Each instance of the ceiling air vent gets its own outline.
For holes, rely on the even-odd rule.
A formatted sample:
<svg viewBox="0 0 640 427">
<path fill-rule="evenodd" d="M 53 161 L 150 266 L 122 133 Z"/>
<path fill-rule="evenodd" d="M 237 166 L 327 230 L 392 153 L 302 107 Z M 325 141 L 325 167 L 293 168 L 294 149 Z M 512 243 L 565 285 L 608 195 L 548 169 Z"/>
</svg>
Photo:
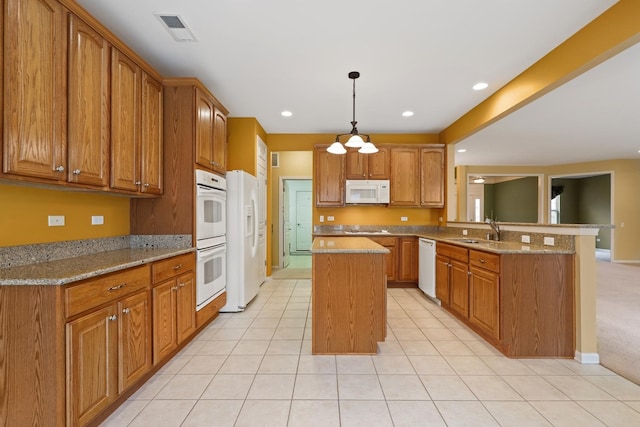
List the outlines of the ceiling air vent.
<svg viewBox="0 0 640 427">
<path fill-rule="evenodd" d="M 163 25 L 175 40 L 179 42 L 192 42 L 197 41 L 192 31 L 188 27 L 185 23 L 184 19 L 180 15 L 174 14 L 155 14 L 156 17 L 161 21 Z"/>
</svg>

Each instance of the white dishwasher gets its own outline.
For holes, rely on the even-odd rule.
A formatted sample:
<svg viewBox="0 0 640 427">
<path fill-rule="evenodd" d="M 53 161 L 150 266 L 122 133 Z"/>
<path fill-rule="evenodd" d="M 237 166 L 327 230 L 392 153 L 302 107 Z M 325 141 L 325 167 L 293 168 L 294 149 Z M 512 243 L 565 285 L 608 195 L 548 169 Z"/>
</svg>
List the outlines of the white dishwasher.
<svg viewBox="0 0 640 427">
<path fill-rule="evenodd" d="M 435 269 L 436 247 L 436 242 L 432 240 L 424 238 L 419 238 L 419 289 L 432 299 L 438 303 L 441 302 L 436 298 L 435 281 Z"/>
</svg>

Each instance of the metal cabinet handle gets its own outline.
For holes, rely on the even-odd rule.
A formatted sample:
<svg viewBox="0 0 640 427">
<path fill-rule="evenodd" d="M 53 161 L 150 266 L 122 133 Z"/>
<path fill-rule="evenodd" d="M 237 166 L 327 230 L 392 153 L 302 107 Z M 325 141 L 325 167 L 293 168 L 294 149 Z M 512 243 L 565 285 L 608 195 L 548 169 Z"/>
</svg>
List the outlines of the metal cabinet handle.
<svg viewBox="0 0 640 427">
<path fill-rule="evenodd" d="M 118 285 L 108 288 L 108 291 L 114 291 L 122 288 L 126 286 L 126 283 L 121 283 L 123 284 Z"/>
<path fill-rule="evenodd" d="M 129 308 L 125 308 L 121 311 L 125 314 L 126 314 L 130 313 L 130 309 Z"/>
<path fill-rule="evenodd" d="M 141 181 L 135 181 L 135 183 L 133 184 L 137 185 L 141 185 L 142 184 Z"/>
<path fill-rule="evenodd" d="M 62 165 L 58 166 L 54 169 L 54 170 L 58 172 L 63 172 L 65 170 L 64 166 L 60 166 Z"/>
<path fill-rule="evenodd" d="M 470 277 L 472 274 L 472 273 L 473 272 L 469 271 L 467 272 Z"/>
<path fill-rule="evenodd" d="M 106 318 L 110 321 L 114 321 L 117 320 L 117 315 L 113 314 L 115 315 L 108 316 L 108 318 Z"/>
<path fill-rule="evenodd" d="M 170 289 L 176 291 L 179 289 L 177 288 L 179 287 L 175 286 Z"/>
<path fill-rule="evenodd" d="M 484 264 L 485 262 L 486 264 L 486 260 L 481 258 L 480 257 L 479 261 Z"/>
<path fill-rule="evenodd" d="M 180 287 L 182 288 L 183 287 L 187 284 L 184 283 L 180 283 L 179 286 Z"/>
<path fill-rule="evenodd" d="M 173 267 L 171 268 L 175 271 L 176 271 L 182 268 L 182 264 L 179 264 Z"/>
<path fill-rule="evenodd" d="M 148 183 L 144 183 L 144 187 L 148 187 L 151 185 Z"/>
<path fill-rule="evenodd" d="M 75 169 L 74 171 L 73 169 L 73 174 L 75 175 L 79 175 L 81 173 L 80 169 Z"/>
</svg>

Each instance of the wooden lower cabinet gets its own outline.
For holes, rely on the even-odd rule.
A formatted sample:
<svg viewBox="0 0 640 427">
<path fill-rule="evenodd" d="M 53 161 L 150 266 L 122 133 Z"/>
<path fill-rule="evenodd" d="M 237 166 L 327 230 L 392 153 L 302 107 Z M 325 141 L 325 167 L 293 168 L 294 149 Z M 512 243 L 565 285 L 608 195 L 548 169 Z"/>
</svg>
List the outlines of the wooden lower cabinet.
<svg viewBox="0 0 640 427">
<path fill-rule="evenodd" d="M 153 310 L 153 361 L 154 365 L 159 363 L 172 353 L 183 342 L 195 332 L 196 328 L 195 277 L 193 270 L 193 254 L 186 258 L 188 265 L 178 262 L 184 271 L 180 274 L 154 285 L 152 290 Z M 165 276 L 158 272 L 154 265 L 154 277 Z M 159 269 L 166 268 L 169 265 L 160 265 Z M 177 271 L 169 267 L 170 271 Z"/>
<path fill-rule="evenodd" d="M 398 260 L 398 252 L 396 242 L 396 237 L 386 237 L 367 237 L 371 240 L 384 247 L 389 250 L 389 254 L 385 254 L 386 269 L 385 269 L 388 282 L 393 282 L 397 280 Z"/>
<path fill-rule="evenodd" d="M 573 298 L 574 294 L 573 255 L 557 254 L 496 254 L 438 242 L 436 261 L 436 295 L 441 301 L 443 307 L 455 315 L 509 357 L 574 357 L 575 347 Z M 462 261 L 466 253 L 469 261 Z"/>
<path fill-rule="evenodd" d="M 418 269 L 419 261 L 419 256 L 418 239 L 415 237 L 398 237 L 398 267 L 397 280 L 403 282 L 408 282 L 417 283 L 419 271 Z"/>
<path fill-rule="evenodd" d="M 148 290 L 143 290 L 95 311 L 93 311 L 67 323 L 67 413 L 68 425 L 85 425 L 112 403 L 121 393 L 125 391 L 151 369 L 151 313 L 150 294 Z M 91 282 L 81 286 L 92 286 Z"/>
</svg>

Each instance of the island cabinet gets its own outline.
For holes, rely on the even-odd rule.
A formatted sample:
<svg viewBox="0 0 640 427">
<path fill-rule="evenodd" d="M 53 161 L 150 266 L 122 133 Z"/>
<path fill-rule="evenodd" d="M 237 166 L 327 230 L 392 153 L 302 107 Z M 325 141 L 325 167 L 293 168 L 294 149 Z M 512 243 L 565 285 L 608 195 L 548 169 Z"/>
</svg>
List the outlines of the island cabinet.
<svg viewBox="0 0 640 427">
<path fill-rule="evenodd" d="M 345 203 L 345 155 L 340 155 L 332 154 L 326 151 L 328 145 L 316 145 L 314 149 L 313 157 L 314 161 L 315 207 L 342 207 Z"/>
<path fill-rule="evenodd" d="M 420 149 L 415 147 L 392 147 L 390 154 L 390 206 L 397 206 L 416 207 L 420 206 L 420 175 L 419 171 L 420 161 Z"/>
<path fill-rule="evenodd" d="M 85 425 L 115 401 L 117 397 L 149 371 L 151 367 L 151 310 L 149 265 L 107 275 L 71 286 L 65 289 L 67 366 L 67 425 Z"/>
<path fill-rule="evenodd" d="M 397 280 L 398 264 L 398 257 L 397 238 L 390 236 L 379 237 L 373 236 L 368 236 L 369 239 L 373 241 L 387 249 L 388 249 L 388 253 L 384 257 L 386 266 L 385 270 L 386 274 L 386 278 L 388 282 L 394 282 Z"/>
<path fill-rule="evenodd" d="M 507 356 L 512 357 L 573 357 L 575 348 L 573 294 L 573 255 L 546 253 L 495 253 L 438 242 L 436 262 L 436 295 L 441 301 L 443 307 L 455 315 Z M 467 261 L 462 258 L 466 253 Z"/>
<path fill-rule="evenodd" d="M 357 149 L 351 149 L 347 148 L 346 159 L 346 179 L 365 180 L 388 180 L 390 172 L 390 147 L 378 146 L 378 152 L 371 154 L 365 154 L 359 153 Z"/>
<path fill-rule="evenodd" d="M 384 254 L 387 250 L 366 238 L 336 237 L 320 237 L 315 239 L 312 248 L 312 354 L 377 354 L 377 342 L 384 342 L 386 335 L 386 290 Z"/>
</svg>

